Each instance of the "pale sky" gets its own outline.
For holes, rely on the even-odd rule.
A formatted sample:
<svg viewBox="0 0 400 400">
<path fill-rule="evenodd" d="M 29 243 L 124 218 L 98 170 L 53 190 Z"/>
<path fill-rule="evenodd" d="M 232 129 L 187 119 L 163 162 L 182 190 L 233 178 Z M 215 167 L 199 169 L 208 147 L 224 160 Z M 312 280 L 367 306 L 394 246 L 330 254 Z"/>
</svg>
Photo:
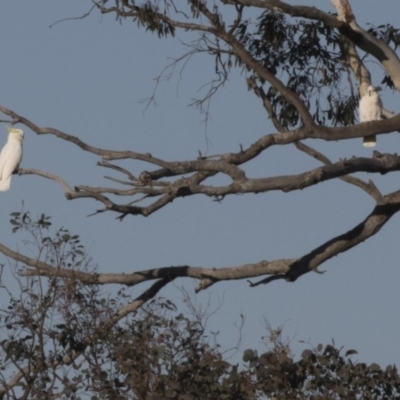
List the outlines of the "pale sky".
<svg viewBox="0 0 400 400">
<path fill-rule="evenodd" d="M 160 85 L 157 95 L 157 106 L 146 109 L 140 101 L 152 95 L 154 79 L 171 60 L 182 55 L 186 49 L 177 39 L 159 39 L 128 20 L 120 24 L 111 16 L 102 16 L 95 12 L 86 19 L 49 25 L 63 18 L 81 15 L 89 9 L 90 1 L 74 0 L 29 2 L 12 0 L 2 2 L 0 18 L 1 52 L 1 77 L 0 104 L 30 119 L 38 125 L 58 128 L 98 147 L 120 150 L 130 149 L 170 160 L 195 159 L 198 151 L 207 152 L 204 117 L 188 106 L 202 85 L 213 77 L 214 61 L 204 56 L 196 56 L 188 65 L 179 80 L 179 69 L 171 80 Z M 230 196 L 218 203 L 204 196 L 179 199 L 147 218 L 127 216 L 122 223 L 116 220 L 117 214 L 106 213 L 86 218 L 102 206 L 90 200 L 67 201 L 61 188 L 55 183 L 36 176 L 13 176 L 10 191 L 0 194 L 0 241 L 14 249 L 25 250 L 18 236 L 10 234 L 9 214 L 23 207 L 34 215 L 45 213 L 52 216 L 55 227 L 63 226 L 80 235 L 101 272 L 131 272 L 150 268 L 184 264 L 218 268 L 260 261 L 301 256 L 333 237 L 347 231 L 364 219 L 374 206 L 370 198 L 358 189 L 340 181 L 331 181 L 301 191 L 288 193 L 272 192 L 258 195 Z M 261 339 L 266 333 L 263 322 L 265 317 L 274 328 L 284 323 L 284 336 L 291 338 L 291 347 L 298 356 L 304 347 L 299 341 L 328 344 L 333 338 L 337 347 L 354 348 L 360 353 L 352 359 L 382 365 L 399 362 L 400 247 L 399 238 L 400 215 L 396 215 L 375 237 L 322 265 L 323 275 L 308 274 L 292 284 L 280 281 L 250 289 L 246 281 L 219 283 L 196 296 L 197 302 L 206 304 L 210 295 L 214 305 L 223 298 L 223 305 L 210 322 L 210 330 L 220 330 L 220 342 L 228 348 L 237 340 L 235 327 L 241 312 L 245 317 L 242 350 L 249 348 L 263 349 Z M 258 99 L 247 90 L 244 76 L 236 72 L 211 103 L 211 120 L 207 128 L 208 154 L 238 151 L 240 144 L 247 146 L 263 135 L 275 132 Z M 40 137 L 25 128 L 23 168 L 37 168 L 60 175 L 72 185 L 108 183 L 102 178 L 111 172 L 95 166 L 99 159 L 49 135 Z M 320 165 L 291 146 L 270 149 L 255 161 L 246 165 L 246 174 L 253 176 L 298 173 Z M 395 24 L 394 17 L 398 4 L 389 0 L 379 2 L 359 0 L 352 2 L 359 23 L 368 28 L 366 22 Z M 363 148 L 361 139 L 338 142 L 311 142 L 334 161 L 354 155 L 370 157 L 371 151 Z M 384 193 L 399 187 L 399 172 L 387 176 L 369 175 Z M 379 137 L 377 151 L 394 152 L 399 148 L 400 136 L 395 133 Z M 169 286 L 159 294 L 173 301 L 182 298 L 177 286 L 183 285 L 192 291 L 196 282 L 186 279 Z M 398 94 L 382 93 L 385 108 L 399 112 Z M 128 160 L 120 164 L 137 174 L 149 166 Z M 333 12 L 330 1 L 291 1 L 291 4 L 312 4 Z M 374 83 L 380 84 L 380 66 L 370 64 Z M 5 124 L 0 127 L 0 147 L 6 142 Z M 132 289 L 132 296 L 139 295 L 144 286 Z"/>
</svg>

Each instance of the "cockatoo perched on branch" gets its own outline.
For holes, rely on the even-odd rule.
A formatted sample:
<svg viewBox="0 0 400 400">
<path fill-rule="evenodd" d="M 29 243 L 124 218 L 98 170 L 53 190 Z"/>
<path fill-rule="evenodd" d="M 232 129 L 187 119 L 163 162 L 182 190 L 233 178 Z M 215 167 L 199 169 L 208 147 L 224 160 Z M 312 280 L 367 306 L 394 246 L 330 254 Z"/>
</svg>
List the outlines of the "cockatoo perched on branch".
<svg viewBox="0 0 400 400">
<path fill-rule="evenodd" d="M 9 133 L 7 142 L 1 151 L 0 156 L 0 191 L 6 191 L 10 188 L 11 176 L 14 171 L 17 170 L 22 159 L 22 144 L 24 133 L 21 129 L 18 129 L 7 127 Z"/>
<path fill-rule="evenodd" d="M 360 100 L 359 106 L 359 110 L 360 122 L 376 121 L 382 119 L 382 111 L 383 105 L 378 92 L 381 88 L 374 88 L 373 86 L 369 86 L 366 93 Z M 374 147 L 376 144 L 376 135 L 372 135 L 364 137 L 363 142 L 364 147 Z"/>
</svg>

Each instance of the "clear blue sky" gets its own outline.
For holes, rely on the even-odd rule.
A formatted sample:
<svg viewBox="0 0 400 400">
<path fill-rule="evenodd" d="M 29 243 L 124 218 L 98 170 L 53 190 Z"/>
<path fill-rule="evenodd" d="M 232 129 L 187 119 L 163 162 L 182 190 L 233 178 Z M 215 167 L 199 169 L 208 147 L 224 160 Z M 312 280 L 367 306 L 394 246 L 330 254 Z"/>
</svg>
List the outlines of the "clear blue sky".
<svg viewBox="0 0 400 400">
<path fill-rule="evenodd" d="M 200 87 L 212 77 L 214 65 L 211 59 L 200 55 L 190 62 L 180 81 L 178 74 L 158 88 L 157 107 L 150 106 L 145 112 L 141 100 L 152 95 L 154 79 L 169 62 L 168 57 L 179 57 L 186 49 L 177 39 L 162 39 L 138 29 L 134 23 L 127 21 L 120 25 L 112 16 L 103 17 L 96 13 L 83 20 L 63 22 L 49 28 L 58 19 L 84 14 L 91 4 L 82 0 L 26 2 L 2 1 L 0 19 L 1 51 L 0 104 L 22 114 L 39 125 L 56 127 L 98 147 L 151 153 L 167 160 L 194 159 L 200 149 L 204 154 L 207 149 L 203 116 L 187 106 Z M 9 214 L 24 207 L 35 215 L 43 212 L 53 216 L 54 226 L 64 226 L 81 236 L 101 272 L 119 271 L 128 273 L 149 268 L 183 264 L 207 267 L 224 267 L 259 261 L 301 256 L 329 239 L 354 227 L 372 210 L 374 203 L 358 189 L 339 181 L 329 182 L 298 192 L 265 194 L 228 197 L 220 204 L 205 197 L 182 198 L 148 218 L 128 217 L 121 223 L 110 213 L 85 217 L 102 206 L 89 200 L 67 201 L 61 189 L 53 182 L 34 176 L 14 176 L 10 191 L 0 194 L 0 241 L 23 252 L 24 248 L 17 235 L 10 235 Z M 220 283 L 197 295 L 197 302 L 206 304 L 210 294 L 214 303 L 223 298 L 223 306 L 210 322 L 211 330 L 220 330 L 221 343 L 228 347 L 236 341 L 235 324 L 242 312 L 246 320 L 242 350 L 248 347 L 262 349 L 263 319 L 267 319 L 273 327 L 285 324 L 285 336 L 292 338 L 292 347 L 298 355 L 304 346 L 297 341 L 303 340 L 315 345 L 335 341 L 336 345 L 359 350 L 358 359 L 382 364 L 398 363 L 400 356 L 399 284 L 400 278 L 399 214 L 376 236 L 356 248 L 329 261 L 320 268 L 327 271 L 324 275 L 309 274 L 293 284 L 277 282 L 251 289 L 245 281 Z M 246 88 L 244 76 L 234 73 L 226 87 L 212 100 L 212 120 L 208 126 L 209 154 L 239 150 L 239 144 L 247 146 L 261 136 L 274 131 L 259 102 Z M 103 176 L 112 174 L 95 166 L 97 158 L 50 136 L 38 136 L 27 130 L 22 168 L 36 168 L 59 174 L 72 185 L 105 183 Z M 245 168 L 249 176 L 297 173 L 319 165 L 290 147 L 270 149 Z M 393 1 L 358 1 L 351 2 L 360 24 L 394 23 Z M 361 139 L 338 143 L 312 142 L 333 160 L 354 155 L 369 156 L 372 151 L 362 148 Z M 395 173 L 387 176 L 370 176 L 384 193 L 398 187 L 399 175 Z M 395 133 L 378 139 L 378 151 L 389 152 L 399 148 L 400 136 Z M 383 100 L 388 109 L 399 112 L 398 96 L 383 92 Z M 160 294 L 174 300 L 181 298 L 178 287 L 171 285 Z M 136 173 L 149 167 L 129 160 L 123 165 Z M 331 2 L 303 1 L 292 4 L 314 4 L 332 11 Z M 175 282 L 192 290 L 196 283 L 187 279 Z M 0 126 L 0 144 L 6 141 L 6 129 Z M 135 297 L 144 287 L 137 287 L 132 292 Z M 379 72 L 379 67 L 373 64 L 372 72 Z"/>
</svg>

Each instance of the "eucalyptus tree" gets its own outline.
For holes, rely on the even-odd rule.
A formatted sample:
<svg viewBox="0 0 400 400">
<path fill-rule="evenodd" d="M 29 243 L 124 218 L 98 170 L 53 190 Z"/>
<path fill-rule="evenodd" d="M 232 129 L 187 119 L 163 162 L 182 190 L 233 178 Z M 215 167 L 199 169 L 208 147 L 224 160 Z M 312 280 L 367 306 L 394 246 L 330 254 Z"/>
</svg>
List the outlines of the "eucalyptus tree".
<svg viewBox="0 0 400 400">
<path fill-rule="evenodd" d="M 240 70 L 249 90 L 253 92 L 272 123 L 270 132 L 260 132 L 258 139 L 245 148 L 238 143 L 238 151 L 209 156 L 199 153 L 197 158 L 171 161 L 156 157 L 150 148 L 145 154 L 129 149 L 114 150 L 99 148 L 57 128 L 40 126 L 17 111 L 0 105 L 5 121 L 27 127 L 43 140 L 45 135 L 51 135 L 99 158 L 98 165 L 121 174 L 110 186 L 98 187 L 90 183 L 74 186 L 63 177 L 52 172 L 33 169 L 19 169 L 19 175 L 36 175 L 53 181 L 61 187 L 68 200 L 91 199 L 103 206 L 94 213 L 114 213 L 127 224 L 128 216 L 146 217 L 168 206 L 178 197 L 187 202 L 194 196 L 202 195 L 221 202 L 228 196 L 280 191 L 285 193 L 319 185 L 319 190 L 324 190 L 321 183 L 339 179 L 359 189 L 373 200 L 375 205 L 368 215 L 350 230 L 323 243 L 316 243 L 312 250 L 296 258 L 268 260 L 222 268 L 211 268 L 182 265 L 146 269 L 129 274 L 99 273 L 79 268 L 72 269 L 52 258 L 30 257 L 0 244 L 0 252 L 25 265 L 22 276 L 47 276 L 50 283 L 56 278 L 66 282 L 78 282 L 88 288 L 112 283 L 133 286 L 145 282 L 153 282 L 151 286 L 135 299 L 127 302 L 102 321 L 101 330 L 109 332 L 129 315 L 135 312 L 158 293 L 160 289 L 180 276 L 198 280 L 197 291 L 203 290 L 221 281 L 252 279 L 250 287 L 278 280 L 292 282 L 312 271 L 319 272 L 318 267 L 331 258 L 360 244 L 377 233 L 400 209 L 400 188 L 385 194 L 374 181 L 363 179 L 359 173 L 370 173 L 377 177 L 400 170 L 400 158 L 395 154 L 384 154 L 374 151 L 371 157 L 356 157 L 332 160 L 311 145 L 317 140 L 329 142 L 360 138 L 360 147 L 363 138 L 394 133 L 400 129 L 400 117 L 383 106 L 382 120 L 358 123 L 357 111 L 359 98 L 367 94 L 368 87 L 378 82 L 386 89 L 400 91 L 400 60 L 396 52 L 400 39 L 399 30 L 391 25 L 371 27 L 367 30 L 359 25 L 348 0 L 331 0 L 334 13 L 330 12 L 326 1 L 320 8 L 292 4 L 278 0 L 190 0 L 177 2 L 170 0 L 91 0 L 89 13 L 112 14 L 120 23 L 135 22 L 138 26 L 161 37 L 188 39 L 189 51 L 173 62 L 178 63 L 198 53 L 206 54 L 214 60 L 215 72 L 208 92 L 194 103 L 207 113 L 209 101 L 218 90 L 222 90 L 234 70 Z M 299 174 L 253 177 L 245 173 L 245 166 L 267 151 L 271 152 L 279 146 L 295 146 L 297 150 L 319 161 L 320 166 Z M 67 358 L 70 365 L 100 338 L 94 329 L 85 336 L 84 344 L 72 349 Z M 115 164 L 115 161 L 134 160 L 141 168 L 140 174 Z M 370 59 L 382 67 L 373 77 L 368 67 Z M 230 180 L 222 186 L 217 179 L 222 176 Z M 19 379 L 33 368 L 20 371 Z M 22 222 L 15 219 L 16 228 Z M 70 236 L 60 240 L 70 241 Z M 62 357 L 57 366 L 64 362 Z"/>
</svg>

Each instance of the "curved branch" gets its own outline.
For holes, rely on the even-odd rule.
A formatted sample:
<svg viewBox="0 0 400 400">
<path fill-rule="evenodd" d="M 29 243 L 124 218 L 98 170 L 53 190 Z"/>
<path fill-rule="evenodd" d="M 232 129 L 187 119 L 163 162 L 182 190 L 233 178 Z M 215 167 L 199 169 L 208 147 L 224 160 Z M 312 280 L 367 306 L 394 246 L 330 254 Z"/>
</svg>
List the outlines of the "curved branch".
<svg viewBox="0 0 400 400">
<path fill-rule="evenodd" d="M 388 222 L 390 218 L 400 210 L 400 194 L 396 192 L 384 197 L 388 203 L 384 204 L 378 204 L 366 219 L 348 232 L 328 241 L 297 261 L 291 266 L 290 271 L 285 275 L 288 281 L 293 282 L 303 275 L 311 271 L 316 271 L 318 266 L 329 259 L 354 247 L 374 235 Z"/>
<path fill-rule="evenodd" d="M 143 161 L 163 167 L 152 172 L 144 171 L 136 178 L 126 170 L 104 162 L 100 165 L 116 170 L 127 175 L 132 181 L 133 188 L 126 191 L 109 188 L 93 188 L 86 186 L 78 186 L 73 189 L 61 178 L 53 174 L 37 170 L 19 170 L 20 174 L 36 174 L 59 183 L 63 188 L 68 199 L 91 198 L 103 203 L 106 209 L 97 211 L 97 213 L 109 210 L 122 214 L 118 218 L 122 219 L 127 215 L 140 215 L 147 216 L 168 204 L 178 197 L 199 194 L 220 198 L 228 194 L 277 190 L 289 191 L 303 188 L 333 178 L 360 171 L 380 173 L 398 170 L 398 160 L 396 156 L 387 156 L 372 160 L 355 158 L 323 167 L 295 176 L 254 179 L 247 179 L 243 170 L 237 167 L 253 159 L 271 146 L 294 143 L 306 138 L 330 141 L 362 137 L 374 134 L 388 133 L 400 128 L 400 114 L 388 120 L 364 123 L 354 126 L 331 128 L 320 126 L 306 127 L 292 131 L 266 135 L 255 142 L 246 149 L 242 149 L 237 153 L 228 153 L 220 155 L 218 159 L 208 159 L 200 158 L 196 160 L 168 162 L 154 157 L 147 153 L 143 154 L 130 151 L 109 151 L 86 144 L 78 138 L 53 128 L 41 128 L 13 111 L 0 106 L 2 112 L 40 134 L 52 134 L 61 139 L 72 143 L 84 150 L 98 155 L 105 159 L 124 159 L 129 158 Z M 134 200 L 126 204 L 116 204 L 103 194 L 107 193 L 127 196 L 139 194 L 149 197 L 162 196 L 147 207 L 133 206 Z M 205 180 L 217 174 L 219 172 L 230 176 L 233 182 L 226 187 L 214 187 L 200 184 Z M 195 172 L 191 177 L 180 179 L 174 182 L 154 182 L 164 177 L 184 175 Z"/>
<path fill-rule="evenodd" d="M 143 171 L 138 180 L 144 183 L 164 177 L 182 175 L 194 172 L 201 172 L 203 180 L 218 172 L 228 175 L 235 181 L 245 179 L 244 171 L 236 167 L 253 159 L 262 152 L 273 145 L 284 145 L 306 139 L 322 139 L 327 141 L 351 139 L 388 133 L 400 129 L 400 114 L 387 120 L 368 122 L 352 126 L 333 128 L 318 126 L 306 127 L 292 131 L 287 131 L 277 134 L 266 135 L 255 142 L 246 149 L 236 153 L 225 153 L 218 160 L 213 160 L 201 158 L 196 160 L 168 162 L 154 157 L 148 153 L 144 154 L 131 151 L 114 151 L 102 149 L 87 144 L 76 137 L 65 133 L 53 128 L 41 128 L 26 118 L 19 115 L 13 111 L 0 106 L 0 111 L 12 117 L 15 123 L 20 122 L 38 134 L 52 134 L 58 138 L 74 144 L 84 150 L 100 156 L 105 160 L 111 160 L 132 159 L 146 162 L 163 168 L 151 172 Z M 76 191 L 71 194 L 75 197 L 95 197 L 88 193 L 80 194 Z M 54 175 L 48 173 L 40 172 L 45 177 L 57 181 Z"/>
<path fill-rule="evenodd" d="M 67 198 L 71 198 L 73 197 L 75 192 L 68 184 L 64 179 L 57 175 L 51 173 L 36 169 L 23 169 L 19 168 L 18 170 L 18 174 L 21 175 L 37 175 L 56 182 L 62 187 L 65 192 L 65 194 Z"/>
<path fill-rule="evenodd" d="M 394 215 L 400 210 L 400 191 L 397 191 L 385 196 L 385 204 L 378 204 L 366 219 L 349 231 L 326 242 L 309 253 L 298 259 L 290 266 L 290 270 L 283 275 L 279 275 L 276 277 L 269 277 L 250 285 L 255 286 L 262 284 L 266 284 L 277 279 L 284 279 L 289 282 L 293 282 L 303 275 L 312 271 L 319 272 L 317 269 L 320 265 L 331 258 L 356 246 L 370 237 L 375 235 L 390 219 Z"/>
<path fill-rule="evenodd" d="M 367 93 L 367 89 L 371 84 L 371 76 L 369 70 L 365 66 L 358 54 L 355 46 L 353 42 L 341 33 L 342 50 L 352 70 L 354 75 L 358 82 L 359 86 L 359 94 L 361 98 Z M 352 15 L 351 9 L 349 4 L 346 5 L 349 7 L 343 7 L 341 1 L 331 0 L 335 7 L 337 11 L 338 15 L 338 19 L 345 22 L 348 18 L 347 15 L 349 11 Z"/>
<path fill-rule="evenodd" d="M 144 154 L 131 151 L 115 151 L 102 149 L 88 144 L 77 137 L 66 133 L 51 127 L 40 127 L 38 126 L 28 119 L 3 106 L 0 106 L 0 112 L 11 117 L 13 121 L 13 124 L 20 123 L 24 125 L 39 135 L 52 134 L 58 138 L 74 144 L 83 150 L 102 157 L 105 160 L 110 160 L 133 159 L 143 161 L 163 167 L 168 168 L 169 164 L 168 162 L 152 157 L 149 153 Z"/>
<path fill-rule="evenodd" d="M 378 39 L 373 35 L 367 32 L 358 25 L 355 18 L 348 0 L 331 0 L 338 11 L 340 18 L 348 24 L 341 27 L 339 30 L 357 46 L 364 51 L 375 57 L 381 64 L 392 80 L 397 90 L 400 91 L 400 61 L 395 51 L 383 41 Z"/>
<path fill-rule="evenodd" d="M 84 150 L 100 156 L 105 160 L 113 160 L 132 159 L 146 162 L 163 167 L 161 170 L 152 173 L 158 175 L 158 178 L 166 176 L 171 176 L 200 170 L 209 171 L 214 171 L 223 167 L 221 162 L 238 165 L 253 158 L 263 150 L 273 145 L 283 145 L 306 139 L 322 139 L 328 141 L 334 141 L 348 139 L 360 138 L 374 134 L 378 135 L 392 132 L 400 128 L 400 114 L 387 120 L 367 122 L 353 126 L 338 127 L 312 126 L 276 134 L 267 135 L 258 140 L 247 149 L 238 153 L 228 153 L 222 156 L 220 160 L 207 160 L 203 159 L 192 161 L 168 162 L 154 157 L 148 153 L 139 153 L 131 151 L 117 151 L 101 149 L 87 144 L 78 138 L 60 131 L 54 128 L 46 127 L 41 128 L 26 118 L 19 115 L 13 111 L 0 105 L 0 111 L 5 114 L 13 118 L 14 123 L 21 123 L 39 135 L 48 134 L 52 134 L 58 138 L 74 144 Z M 237 170 L 227 170 L 225 173 L 235 175 Z M 151 179 L 157 179 L 155 175 Z"/>
<path fill-rule="evenodd" d="M 359 186 L 378 201 L 383 199 L 377 188 L 356 178 L 345 175 L 357 172 L 364 172 L 384 174 L 388 172 L 400 170 L 400 159 L 397 155 L 381 154 L 373 158 L 354 157 L 348 160 L 342 160 L 333 164 L 319 153 L 307 146 L 298 143 L 297 147 L 325 163 L 325 165 L 297 175 L 279 176 L 264 178 L 241 178 L 226 186 L 205 185 L 200 183 L 206 177 L 196 174 L 189 178 L 184 178 L 169 184 L 164 185 L 156 189 L 151 188 L 152 182 L 148 183 L 150 187 L 138 187 L 126 190 L 118 190 L 113 188 L 80 186 L 73 190 L 65 183 L 67 199 L 86 198 L 93 198 L 103 203 L 107 210 L 115 211 L 125 215 L 130 214 L 147 216 L 171 202 L 176 198 L 199 194 L 203 194 L 212 197 L 221 197 L 232 194 L 245 193 L 259 193 L 277 190 L 285 192 L 303 189 L 325 181 L 340 178 L 348 182 Z M 145 194 L 147 198 L 157 196 L 162 197 L 146 207 L 140 207 L 127 204 L 117 205 L 103 194 L 108 193 L 126 196 L 130 196 L 138 194 Z M 62 179 L 54 175 L 37 170 L 20 170 L 20 174 L 36 174 L 63 183 Z"/>
<path fill-rule="evenodd" d="M 392 171 L 396 171 L 400 170 L 400 156 L 386 154 L 378 158 L 371 158 L 354 157 L 348 160 L 343 160 L 335 163 L 322 166 L 298 175 L 278 176 L 269 178 L 249 179 L 235 182 L 228 186 L 223 187 L 207 186 L 201 185 L 197 186 L 193 186 L 189 188 L 192 194 L 205 194 L 209 196 L 224 196 L 229 194 L 244 193 L 258 193 L 276 190 L 280 190 L 286 192 L 302 189 L 329 180 L 353 173 L 358 172 L 380 173 L 383 174 Z"/>
<path fill-rule="evenodd" d="M 356 186 L 360 188 L 373 197 L 376 202 L 379 203 L 383 201 L 383 196 L 378 189 L 371 180 L 367 183 L 360 179 L 352 176 L 342 176 L 338 178 L 348 183 Z M 333 163 L 325 156 L 323 154 L 299 141 L 295 143 L 295 146 L 301 151 L 305 153 L 318 160 L 326 165 L 332 165 Z"/>
<path fill-rule="evenodd" d="M 190 177 L 180 179 L 174 182 L 154 183 L 159 185 L 155 189 L 151 180 L 146 183 L 126 190 L 103 187 L 77 186 L 74 191 L 60 176 L 34 169 L 19 169 L 20 175 L 35 174 L 56 181 L 62 186 L 68 200 L 83 198 L 92 198 L 104 204 L 105 209 L 96 212 L 113 211 L 122 214 L 118 219 L 123 219 L 127 215 L 139 215 L 148 216 L 170 203 L 176 198 L 200 194 L 210 197 L 222 198 L 227 195 L 242 193 L 260 193 L 277 190 L 285 192 L 303 189 L 325 181 L 340 178 L 361 188 L 371 195 L 378 202 L 382 200 L 382 196 L 376 187 L 371 182 L 368 184 L 354 177 L 346 175 L 357 172 L 364 172 L 385 174 L 391 171 L 400 171 L 400 157 L 395 155 L 375 153 L 373 158 L 354 157 L 350 159 L 332 163 L 310 147 L 298 143 L 296 147 L 325 163 L 325 165 L 297 175 L 279 176 L 264 178 L 242 178 L 240 173 L 237 180 L 226 186 L 205 185 L 200 183 L 206 179 L 216 174 L 216 172 L 198 172 Z M 134 200 L 126 204 L 117 204 L 108 198 L 105 193 L 125 196 L 146 195 L 141 200 L 153 197 L 160 197 L 155 201 L 146 207 L 132 206 L 139 201 Z"/>
<path fill-rule="evenodd" d="M 255 286 L 262 283 L 268 283 L 277 279 L 284 279 L 289 282 L 293 282 L 306 273 L 313 271 L 318 272 L 317 268 L 323 263 L 333 257 L 354 247 L 377 233 L 390 219 L 393 215 L 400 211 L 400 190 L 384 196 L 380 204 L 376 205 L 372 212 L 362 222 L 346 233 L 329 240 L 309 253 L 297 259 L 283 259 L 271 261 L 261 261 L 257 263 L 225 268 L 213 268 L 191 267 L 187 265 L 172 267 L 157 268 L 135 272 L 131 274 L 114 273 L 110 274 L 102 273 L 90 273 L 55 267 L 42 261 L 27 257 L 10 249 L 0 243 L 0 250 L 3 254 L 32 268 L 25 271 L 19 271 L 22 276 L 34 276 L 38 275 L 80 280 L 83 284 L 122 284 L 130 286 L 153 280 L 169 281 L 178 277 L 194 278 L 200 280 L 197 291 L 202 290 L 220 281 L 246 279 L 264 275 L 271 275 L 261 281 L 251 284 Z"/>
</svg>

